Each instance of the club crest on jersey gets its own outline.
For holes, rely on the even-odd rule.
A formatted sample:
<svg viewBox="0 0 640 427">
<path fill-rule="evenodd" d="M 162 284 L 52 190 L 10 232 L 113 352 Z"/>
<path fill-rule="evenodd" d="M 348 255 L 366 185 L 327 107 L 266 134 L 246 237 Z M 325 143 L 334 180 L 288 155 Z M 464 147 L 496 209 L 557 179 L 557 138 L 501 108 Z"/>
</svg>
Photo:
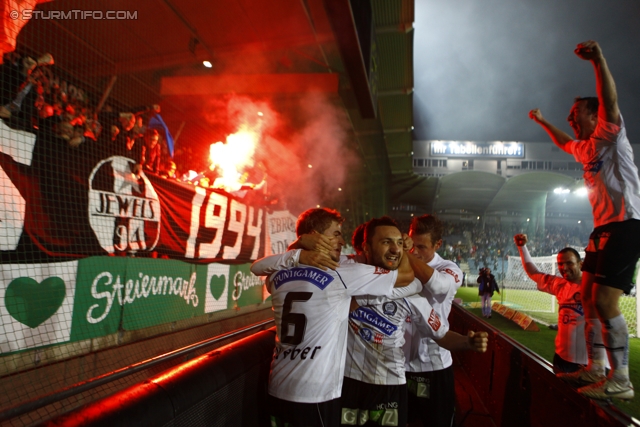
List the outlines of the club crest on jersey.
<svg viewBox="0 0 640 427">
<path fill-rule="evenodd" d="M 428 323 L 434 331 L 438 331 L 441 326 L 441 320 L 433 308 L 429 316 Z"/>
<path fill-rule="evenodd" d="M 384 334 L 390 336 L 397 330 L 397 326 L 387 320 L 373 311 L 367 308 L 361 307 L 351 312 L 348 316 L 352 319 L 360 321 L 363 323 L 373 326 Z"/>
<path fill-rule="evenodd" d="M 376 266 L 375 269 L 374 274 L 386 274 L 390 273 L 390 270 L 389 270 Z"/>
<path fill-rule="evenodd" d="M 591 162 L 584 164 L 583 172 L 592 172 L 595 174 L 599 172 L 602 167 L 604 162 L 602 160 L 598 160 L 600 161 Z"/>
<path fill-rule="evenodd" d="M 313 267 L 306 268 L 302 267 L 299 267 L 281 271 L 276 274 L 271 281 L 276 289 L 288 282 L 299 280 L 308 282 L 316 286 L 322 290 L 324 290 L 334 279 L 331 275 Z"/>
<path fill-rule="evenodd" d="M 383 313 L 387 315 L 392 316 L 396 313 L 397 309 L 397 305 L 396 303 L 392 301 L 388 301 L 388 302 L 383 303 L 382 307 L 383 311 Z"/>
<path fill-rule="evenodd" d="M 368 328 L 360 328 L 360 329 L 358 332 L 361 338 L 368 342 L 369 342 L 372 340 L 373 336 L 373 332 Z"/>
<path fill-rule="evenodd" d="M 574 301 L 582 303 L 581 302 L 581 292 L 575 292 L 572 298 Z"/>
<path fill-rule="evenodd" d="M 452 270 L 448 268 L 445 268 L 444 271 L 445 272 L 450 275 L 454 278 L 456 283 L 460 283 L 458 282 L 460 281 L 458 275 Z"/>
</svg>

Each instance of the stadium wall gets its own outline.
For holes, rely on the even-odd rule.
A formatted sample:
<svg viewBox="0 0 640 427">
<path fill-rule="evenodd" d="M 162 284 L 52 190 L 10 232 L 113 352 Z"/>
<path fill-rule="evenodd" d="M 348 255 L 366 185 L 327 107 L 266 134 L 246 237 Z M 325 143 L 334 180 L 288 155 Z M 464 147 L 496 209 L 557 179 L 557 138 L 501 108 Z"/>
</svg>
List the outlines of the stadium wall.
<svg viewBox="0 0 640 427">
<path fill-rule="evenodd" d="M 152 425 L 267 426 L 266 385 L 270 360 L 274 343 L 274 330 L 271 329 L 242 340 L 160 374 L 124 391 L 52 420 L 48 425 L 91 426 L 112 425 Z M 488 416 L 496 426 L 557 426 L 580 425 L 585 427 L 618 426 L 640 426 L 638 422 L 611 406 L 597 403 L 583 397 L 555 377 L 550 364 L 459 306 L 454 305 L 450 318 L 452 329 L 462 333 L 471 330 L 488 332 L 490 336 L 489 351 L 483 354 L 464 352 L 456 353 L 456 367 L 465 371 L 474 390 L 463 390 L 480 398 L 487 413 L 481 413 L 485 426 Z M 463 421 L 474 414 L 457 414 Z M 468 397 L 458 390 L 458 399 Z M 470 419 L 463 425 L 474 425 Z"/>
</svg>

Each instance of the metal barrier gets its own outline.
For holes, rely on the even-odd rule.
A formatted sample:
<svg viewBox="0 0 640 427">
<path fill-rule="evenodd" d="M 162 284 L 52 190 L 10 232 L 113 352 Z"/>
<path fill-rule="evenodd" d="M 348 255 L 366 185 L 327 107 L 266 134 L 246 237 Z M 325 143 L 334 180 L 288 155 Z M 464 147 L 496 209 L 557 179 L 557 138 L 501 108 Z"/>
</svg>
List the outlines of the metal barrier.
<svg viewBox="0 0 640 427">
<path fill-rule="evenodd" d="M 140 384 L 51 421 L 46 425 L 89 426 L 135 425 L 140 426 L 254 426 L 269 425 L 266 415 L 266 387 L 275 334 L 274 330 L 270 329 L 214 351 L 163 373 Z M 562 427 L 570 426 L 595 427 L 640 426 L 638 422 L 623 413 L 613 405 L 592 401 L 581 396 L 571 387 L 556 378 L 549 363 L 472 314 L 454 304 L 450 317 L 451 329 L 465 334 L 467 330 L 486 331 L 490 334 L 490 349 L 484 354 L 456 352 L 456 362 L 463 369 L 487 412 L 485 416 L 490 418 L 496 427 L 527 426 Z M 473 419 L 465 419 L 464 426 L 474 427 Z"/>
<path fill-rule="evenodd" d="M 91 404 L 69 414 L 63 415 L 45 424 L 51 426 L 105 426 L 124 425 L 147 426 L 249 426 L 266 425 L 265 399 L 268 376 L 275 337 L 275 330 L 271 328 L 206 354 L 114 395 Z"/>
<path fill-rule="evenodd" d="M 572 426 L 590 427 L 603 426 L 640 426 L 638 421 L 628 416 L 611 404 L 594 401 L 581 396 L 571 386 L 556 378 L 549 363 L 474 315 L 455 304 L 450 316 L 451 329 L 461 333 L 471 330 L 489 332 L 490 343 L 488 351 L 483 354 L 464 352 L 456 353 L 456 359 L 465 371 L 493 421 L 496 427 L 527 426 L 561 427 Z"/>
<path fill-rule="evenodd" d="M 245 336 L 249 332 L 255 332 L 273 324 L 274 320 L 270 319 L 210 338 L 161 355 L 115 370 L 71 386 L 50 394 L 36 398 L 0 412 L 0 422 L 8 420 L 77 395 L 84 392 L 152 368 L 157 366 L 164 365 L 172 360 L 195 354 L 198 350 L 215 348 L 214 346 L 229 340 Z"/>
</svg>

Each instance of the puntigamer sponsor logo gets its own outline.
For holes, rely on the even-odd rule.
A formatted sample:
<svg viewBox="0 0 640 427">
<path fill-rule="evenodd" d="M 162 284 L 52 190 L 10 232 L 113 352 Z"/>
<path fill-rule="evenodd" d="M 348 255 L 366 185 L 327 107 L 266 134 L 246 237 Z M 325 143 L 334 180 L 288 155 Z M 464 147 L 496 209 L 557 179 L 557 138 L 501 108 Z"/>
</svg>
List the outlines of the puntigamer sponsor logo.
<svg viewBox="0 0 640 427">
<path fill-rule="evenodd" d="M 136 280 L 130 279 L 123 283 L 120 275 L 115 276 L 109 272 L 102 272 L 95 277 L 91 286 L 91 295 L 97 302 L 90 306 L 86 314 L 87 321 L 93 324 L 101 322 L 108 316 L 115 303 L 120 305 L 133 304 L 139 299 L 158 298 L 182 298 L 187 305 L 198 306 L 199 301 L 196 292 L 196 275 L 194 271 L 189 278 L 162 276 L 150 276 L 140 272 Z"/>
<path fill-rule="evenodd" d="M 296 280 L 302 280 L 313 284 L 323 290 L 333 281 L 333 277 L 330 275 L 316 268 L 295 268 L 287 270 L 281 271 L 275 275 L 272 281 L 277 290 L 282 285 L 288 282 Z"/>
<path fill-rule="evenodd" d="M 355 320 L 358 320 L 375 327 L 383 333 L 388 336 L 392 334 L 397 330 L 397 326 L 391 323 L 387 320 L 373 311 L 366 308 L 360 307 L 349 314 L 349 317 Z"/>
</svg>

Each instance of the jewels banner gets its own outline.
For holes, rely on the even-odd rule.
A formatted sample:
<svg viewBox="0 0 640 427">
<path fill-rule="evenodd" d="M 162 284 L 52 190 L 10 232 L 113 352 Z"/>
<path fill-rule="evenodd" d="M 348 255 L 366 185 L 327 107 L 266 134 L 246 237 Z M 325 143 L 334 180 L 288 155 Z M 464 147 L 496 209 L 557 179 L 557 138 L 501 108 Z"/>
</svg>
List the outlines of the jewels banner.
<svg viewBox="0 0 640 427">
<path fill-rule="evenodd" d="M 136 162 L 130 158 L 117 155 L 91 141 L 74 148 L 51 133 L 43 132 L 33 134 L 9 128 L 0 120 L 0 263 L 29 263 L 61 261 L 99 255 L 134 255 L 138 257 L 166 257 L 200 263 L 225 262 L 242 264 L 264 256 L 267 237 L 264 202 L 261 193 L 251 191 L 235 194 L 205 188 L 144 173 L 134 174 Z M 282 241 L 282 227 L 277 228 L 275 241 Z"/>
</svg>

